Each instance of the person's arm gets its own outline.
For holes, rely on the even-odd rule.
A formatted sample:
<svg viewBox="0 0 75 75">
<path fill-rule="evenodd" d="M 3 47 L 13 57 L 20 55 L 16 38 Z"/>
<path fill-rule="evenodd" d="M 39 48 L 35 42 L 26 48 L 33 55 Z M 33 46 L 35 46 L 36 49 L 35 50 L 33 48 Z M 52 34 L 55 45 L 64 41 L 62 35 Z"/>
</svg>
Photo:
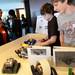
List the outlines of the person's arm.
<svg viewBox="0 0 75 75">
<path fill-rule="evenodd" d="M 60 31 L 60 42 L 61 46 L 64 46 L 64 32 L 62 31 Z"/>
<path fill-rule="evenodd" d="M 56 42 L 57 36 L 58 26 L 56 17 L 53 17 L 52 20 L 51 19 L 48 23 L 48 40 L 44 42 L 37 42 L 36 45 L 41 45 L 42 46 L 46 45 L 50 45 Z"/>
<path fill-rule="evenodd" d="M 56 42 L 57 35 L 56 37 L 56 35 L 52 35 L 54 36 L 51 36 L 51 38 L 44 42 L 40 42 L 40 41 L 35 44 L 36 45 L 44 46 L 52 44 Z"/>
</svg>

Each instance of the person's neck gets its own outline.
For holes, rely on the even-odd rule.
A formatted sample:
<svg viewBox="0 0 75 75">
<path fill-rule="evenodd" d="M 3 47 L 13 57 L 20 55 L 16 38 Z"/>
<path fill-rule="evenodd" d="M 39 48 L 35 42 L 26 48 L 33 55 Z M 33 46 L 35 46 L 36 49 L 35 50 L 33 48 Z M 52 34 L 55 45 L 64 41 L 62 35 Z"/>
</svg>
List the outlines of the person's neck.
<svg viewBox="0 0 75 75">
<path fill-rule="evenodd" d="M 53 17 L 53 15 L 51 15 L 48 21 L 51 21 Z"/>
<path fill-rule="evenodd" d="M 65 13 L 67 14 L 71 14 L 75 12 L 75 6 L 73 5 L 67 5 L 67 7 Z"/>
</svg>

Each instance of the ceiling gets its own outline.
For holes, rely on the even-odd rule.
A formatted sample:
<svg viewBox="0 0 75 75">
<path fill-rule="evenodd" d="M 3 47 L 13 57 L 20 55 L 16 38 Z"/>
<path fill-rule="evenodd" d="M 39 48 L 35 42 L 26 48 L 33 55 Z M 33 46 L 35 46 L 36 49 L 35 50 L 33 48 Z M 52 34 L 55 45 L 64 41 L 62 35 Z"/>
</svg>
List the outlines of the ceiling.
<svg viewBox="0 0 75 75">
<path fill-rule="evenodd" d="M 18 8 L 23 8 L 24 6 L 23 0 L 0 0 L 0 9 L 5 10 L 13 9 Z"/>
<path fill-rule="evenodd" d="M 0 3 L 4 3 L 15 2 L 23 2 L 23 0 L 0 0 Z"/>
</svg>

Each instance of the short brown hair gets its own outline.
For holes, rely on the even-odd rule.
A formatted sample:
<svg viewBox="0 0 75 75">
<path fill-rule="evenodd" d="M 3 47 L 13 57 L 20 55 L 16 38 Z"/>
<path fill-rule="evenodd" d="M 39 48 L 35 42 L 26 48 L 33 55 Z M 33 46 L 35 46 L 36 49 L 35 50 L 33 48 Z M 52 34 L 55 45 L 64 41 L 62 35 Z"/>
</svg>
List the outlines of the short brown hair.
<svg viewBox="0 0 75 75">
<path fill-rule="evenodd" d="M 67 4 L 72 5 L 70 4 L 75 5 L 75 0 L 67 0 Z M 66 0 L 51 0 L 53 3 L 56 2 L 60 1 L 63 2 Z"/>
<path fill-rule="evenodd" d="M 45 13 L 51 14 L 54 14 L 54 8 L 52 4 L 48 3 L 44 4 L 41 8 L 40 12 L 43 16 Z"/>
<path fill-rule="evenodd" d="M 53 2 L 58 2 L 59 1 L 64 2 L 66 0 L 50 0 Z"/>
</svg>

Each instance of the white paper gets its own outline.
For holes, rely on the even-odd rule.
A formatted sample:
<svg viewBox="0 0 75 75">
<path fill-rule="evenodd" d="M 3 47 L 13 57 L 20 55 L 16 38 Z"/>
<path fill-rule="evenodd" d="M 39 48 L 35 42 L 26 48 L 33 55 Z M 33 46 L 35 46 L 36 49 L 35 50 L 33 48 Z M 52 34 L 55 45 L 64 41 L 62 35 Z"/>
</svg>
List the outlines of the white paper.
<svg viewBox="0 0 75 75">
<path fill-rule="evenodd" d="M 50 47 L 46 47 L 34 46 L 36 47 L 28 48 L 27 47 L 28 53 L 28 59 L 31 65 L 36 65 L 37 61 L 41 60 L 42 59 L 46 59 L 51 58 L 51 48 Z M 35 50 L 41 50 L 39 51 L 44 50 L 41 54 L 41 51 L 39 55 L 37 54 L 35 54 L 37 53 L 33 51 L 37 51 Z"/>
</svg>

